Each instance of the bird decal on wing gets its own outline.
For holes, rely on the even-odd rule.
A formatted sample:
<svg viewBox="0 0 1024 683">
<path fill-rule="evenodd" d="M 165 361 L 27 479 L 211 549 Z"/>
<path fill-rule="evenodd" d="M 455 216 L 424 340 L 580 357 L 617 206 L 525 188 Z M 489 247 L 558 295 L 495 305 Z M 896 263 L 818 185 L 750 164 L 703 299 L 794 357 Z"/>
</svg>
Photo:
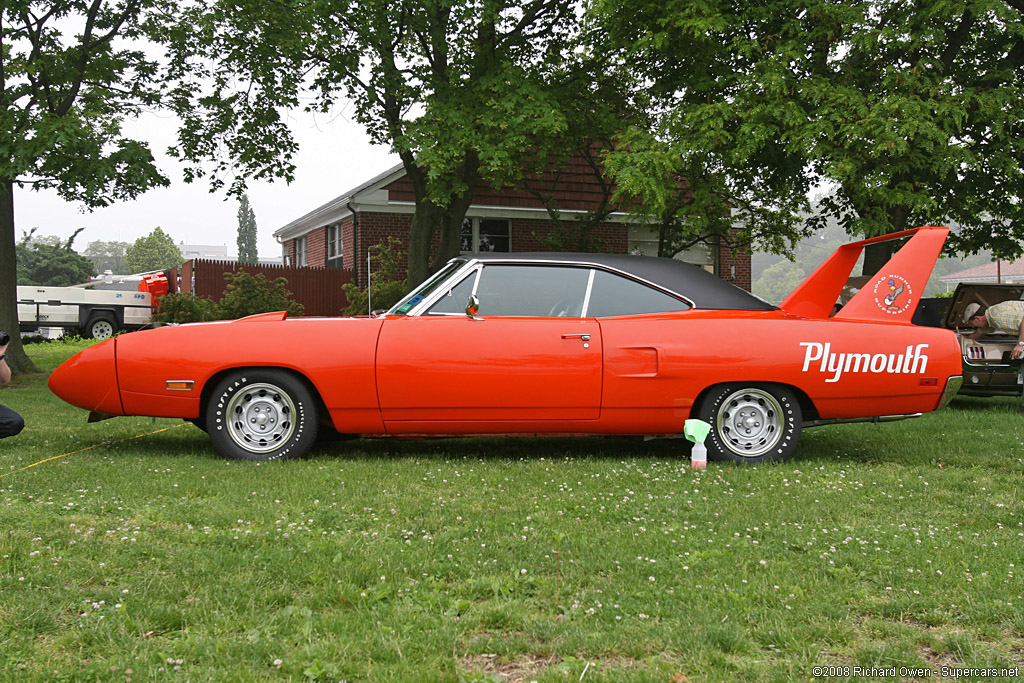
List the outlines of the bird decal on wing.
<svg viewBox="0 0 1024 683">
<path fill-rule="evenodd" d="M 884 302 L 887 307 L 891 308 L 895 307 L 895 302 L 901 293 L 902 294 L 905 289 L 906 283 L 903 281 L 897 289 L 893 278 L 889 278 L 888 282 L 890 291 L 890 294 L 884 298 Z"/>
</svg>

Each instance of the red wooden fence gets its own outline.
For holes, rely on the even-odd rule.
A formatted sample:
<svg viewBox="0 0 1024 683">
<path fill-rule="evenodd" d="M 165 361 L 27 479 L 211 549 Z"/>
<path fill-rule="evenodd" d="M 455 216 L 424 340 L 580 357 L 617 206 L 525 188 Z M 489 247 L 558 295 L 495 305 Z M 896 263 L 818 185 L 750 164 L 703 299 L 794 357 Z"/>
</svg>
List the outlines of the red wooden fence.
<svg viewBox="0 0 1024 683">
<path fill-rule="evenodd" d="M 353 280 L 351 270 L 302 268 L 279 265 L 241 264 L 237 262 L 195 259 L 184 264 L 181 269 L 181 292 L 193 291 L 198 296 L 206 296 L 216 301 L 221 299 L 226 288 L 225 272 L 243 271 L 252 275 L 261 274 L 271 281 L 279 277 L 286 278 L 293 299 L 303 305 L 305 316 L 337 316 L 349 304 L 341 286 Z"/>
</svg>

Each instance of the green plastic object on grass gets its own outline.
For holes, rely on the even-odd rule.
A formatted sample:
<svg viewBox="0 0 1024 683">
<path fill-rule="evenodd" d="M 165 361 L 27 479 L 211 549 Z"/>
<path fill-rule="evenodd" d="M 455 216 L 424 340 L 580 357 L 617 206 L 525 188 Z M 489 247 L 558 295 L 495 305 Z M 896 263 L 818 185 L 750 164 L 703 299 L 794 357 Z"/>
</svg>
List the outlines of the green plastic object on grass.
<svg viewBox="0 0 1024 683">
<path fill-rule="evenodd" d="M 698 470 L 702 470 L 706 469 L 707 461 L 707 452 L 704 442 L 712 426 L 708 423 L 698 419 L 687 419 L 684 423 L 684 437 L 694 443 L 691 452 L 691 468 Z"/>
<path fill-rule="evenodd" d="M 684 423 L 684 436 L 692 442 L 703 444 L 711 428 L 710 424 L 702 420 L 696 419 L 687 419 Z"/>
</svg>

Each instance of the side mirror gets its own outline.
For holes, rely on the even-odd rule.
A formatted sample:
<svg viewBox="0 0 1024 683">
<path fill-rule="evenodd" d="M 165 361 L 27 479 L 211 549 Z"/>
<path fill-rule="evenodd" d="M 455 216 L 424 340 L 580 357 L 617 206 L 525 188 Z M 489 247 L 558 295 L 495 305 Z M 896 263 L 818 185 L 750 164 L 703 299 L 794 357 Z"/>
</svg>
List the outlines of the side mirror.
<svg viewBox="0 0 1024 683">
<path fill-rule="evenodd" d="M 465 310 L 467 317 L 474 320 L 481 320 L 477 316 L 480 306 L 478 298 L 474 295 L 470 295 L 468 298 Z"/>
</svg>

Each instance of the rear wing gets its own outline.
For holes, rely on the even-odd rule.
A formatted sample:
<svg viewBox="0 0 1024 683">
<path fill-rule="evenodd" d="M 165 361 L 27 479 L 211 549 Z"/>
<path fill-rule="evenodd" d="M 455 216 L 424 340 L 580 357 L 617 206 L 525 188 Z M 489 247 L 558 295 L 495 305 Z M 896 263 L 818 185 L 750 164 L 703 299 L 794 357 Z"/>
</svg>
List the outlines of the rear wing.
<svg viewBox="0 0 1024 683">
<path fill-rule="evenodd" d="M 925 294 L 924 289 L 950 230 L 945 227 L 921 227 L 843 245 L 797 287 L 779 306 L 789 313 L 810 318 L 824 318 L 829 317 L 861 253 L 867 245 L 910 237 L 906 244 L 895 253 L 889 260 L 834 317 L 838 319 L 876 320 L 910 322 L 919 301 Z"/>
</svg>

